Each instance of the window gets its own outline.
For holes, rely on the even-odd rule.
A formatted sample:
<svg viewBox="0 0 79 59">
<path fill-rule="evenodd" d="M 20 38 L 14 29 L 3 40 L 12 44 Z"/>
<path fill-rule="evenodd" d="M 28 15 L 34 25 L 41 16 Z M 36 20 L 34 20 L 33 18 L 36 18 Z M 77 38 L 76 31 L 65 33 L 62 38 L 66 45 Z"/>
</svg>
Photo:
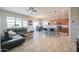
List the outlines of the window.
<svg viewBox="0 0 79 59">
<path fill-rule="evenodd" d="M 11 17 L 7 17 L 7 28 L 20 27 L 22 27 L 22 19 L 18 18 Z"/>
<path fill-rule="evenodd" d="M 27 21 L 23 20 L 23 27 L 27 27 L 28 25 L 27 26 Z"/>
<path fill-rule="evenodd" d="M 22 27 L 22 19 L 16 18 L 16 27 Z"/>
<path fill-rule="evenodd" d="M 15 25 L 15 18 L 11 17 L 7 17 L 7 27 L 10 28 L 14 27 Z"/>
</svg>

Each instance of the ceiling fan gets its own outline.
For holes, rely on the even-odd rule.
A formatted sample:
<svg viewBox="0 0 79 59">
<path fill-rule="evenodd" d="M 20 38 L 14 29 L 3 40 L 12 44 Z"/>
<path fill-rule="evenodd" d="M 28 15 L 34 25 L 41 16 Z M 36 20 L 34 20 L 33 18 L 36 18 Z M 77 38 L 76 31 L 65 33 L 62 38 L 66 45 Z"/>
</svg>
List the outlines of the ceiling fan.
<svg viewBox="0 0 79 59">
<path fill-rule="evenodd" d="M 33 7 L 29 7 L 27 11 L 26 9 L 26 12 L 33 13 L 38 11 Z"/>
</svg>

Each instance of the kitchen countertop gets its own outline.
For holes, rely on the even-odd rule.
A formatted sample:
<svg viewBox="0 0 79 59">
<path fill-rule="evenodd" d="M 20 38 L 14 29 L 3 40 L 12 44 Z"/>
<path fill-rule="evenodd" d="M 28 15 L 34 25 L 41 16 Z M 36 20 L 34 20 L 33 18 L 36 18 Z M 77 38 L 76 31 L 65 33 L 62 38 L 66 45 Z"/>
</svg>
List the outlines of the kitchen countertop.
<svg viewBox="0 0 79 59">
<path fill-rule="evenodd" d="M 57 28 L 57 26 L 62 26 L 62 28 L 68 28 L 68 25 L 44 25 L 43 28 Z"/>
</svg>

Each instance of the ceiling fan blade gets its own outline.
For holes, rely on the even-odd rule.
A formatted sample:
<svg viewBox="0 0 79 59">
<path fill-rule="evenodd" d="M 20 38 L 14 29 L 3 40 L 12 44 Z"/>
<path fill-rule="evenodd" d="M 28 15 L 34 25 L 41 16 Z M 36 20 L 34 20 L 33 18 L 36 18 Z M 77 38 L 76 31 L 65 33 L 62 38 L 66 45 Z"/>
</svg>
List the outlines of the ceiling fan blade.
<svg viewBox="0 0 79 59">
<path fill-rule="evenodd" d="M 29 9 L 25 11 L 27 12 L 31 11 L 31 13 L 36 12 L 38 11 L 33 8 L 35 7 L 29 7 Z"/>
<path fill-rule="evenodd" d="M 30 7 L 29 10 L 33 10 L 34 8 L 35 7 Z"/>
<path fill-rule="evenodd" d="M 33 12 L 37 12 L 37 10 L 33 10 Z"/>
<path fill-rule="evenodd" d="M 33 7 L 29 7 L 26 11 L 26 12 L 34 10 L 33 9 Z"/>
</svg>

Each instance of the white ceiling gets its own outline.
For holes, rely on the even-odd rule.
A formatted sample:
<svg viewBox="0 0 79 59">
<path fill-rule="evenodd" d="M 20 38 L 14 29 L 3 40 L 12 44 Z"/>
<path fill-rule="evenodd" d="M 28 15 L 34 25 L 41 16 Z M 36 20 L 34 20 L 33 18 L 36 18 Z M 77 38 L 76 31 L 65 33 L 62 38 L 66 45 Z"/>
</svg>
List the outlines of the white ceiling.
<svg viewBox="0 0 79 59">
<path fill-rule="evenodd" d="M 50 11 L 51 11 L 51 15 L 55 17 L 68 17 L 69 13 L 69 8 L 67 7 L 35 7 L 35 11 L 36 10 L 38 11 L 31 14 L 25 11 L 28 10 L 28 7 L 1 7 L 1 9 L 6 10 L 12 12 L 13 12 L 24 15 L 29 16 L 31 16 L 39 18 L 44 18 L 49 16 L 50 15 Z M 54 12 L 54 10 L 55 10 L 55 11 Z"/>
</svg>

